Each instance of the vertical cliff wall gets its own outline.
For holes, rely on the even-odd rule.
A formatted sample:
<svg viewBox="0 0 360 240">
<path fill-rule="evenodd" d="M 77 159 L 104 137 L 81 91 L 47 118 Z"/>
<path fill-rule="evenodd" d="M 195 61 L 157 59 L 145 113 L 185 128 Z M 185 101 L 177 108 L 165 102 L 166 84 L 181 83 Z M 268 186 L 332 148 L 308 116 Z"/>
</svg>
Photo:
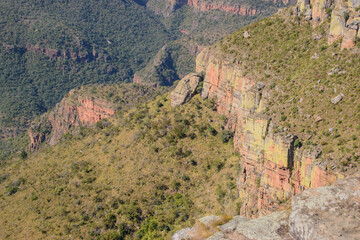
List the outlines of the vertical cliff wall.
<svg viewBox="0 0 360 240">
<path fill-rule="evenodd" d="M 87 97 L 83 97 L 79 96 L 74 99 L 70 100 L 74 93 L 70 91 L 69 98 L 64 98 L 61 102 L 57 104 L 54 110 L 47 114 L 43 115 L 39 122 L 34 122 L 28 132 L 30 137 L 30 150 L 38 149 L 41 143 L 47 141 L 50 145 L 54 145 L 72 126 L 88 126 L 110 116 L 114 115 L 115 111 L 111 104 L 101 99 L 94 99 Z"/>
<path fill-rule="evenodd" d="M 198 55 L 196 64 L 198 72 L 204 72 L 205 74 L 202 97 L 215 99 L 218 113 L 228 117 L 227 128 L 234 131 L 234 146 L 241 155 L 241 162 L 242 173 L 239 177 L 238 184 L 242 205 L 240 214 L 249 216 L 266 214 L 275 210 L 294 195 L 307 188 L 316 187 L 327 185 L 336 180 L 336 176 L 321 168 L 317 160 L 320 153 L 318 149 L 298 149 L 295 143 L 297 138 L 289 132 L 276 133 L 270 116 L 262 114 L 268 103 L 269 95 L 267 91 L 268 86 L 251 78 L 244 76 L 244 72 L 239 64 L 230 59 L 218 57 L 211 50 L 207 49 Z"/>
<path fill-rule="evenodd" d="M 295 9 L 295 12 L 300 16 L 304 15 L 305 19 L 311 22 L 313 26 L 317 26 L 329 18 L 330 18 L 330 29 L 328 37 L 328 43 L 331 44 L 339 40 L 341 43 L 341 48 L 344 49 L 344 48 L 349 49 L 355 46 L 355 44 L 359 41 L 360 35 L 359 29 L 360 21 L 360 0 L 351 0 L 347 1 L 341 0 L 299 0 Z"/>
</svg>

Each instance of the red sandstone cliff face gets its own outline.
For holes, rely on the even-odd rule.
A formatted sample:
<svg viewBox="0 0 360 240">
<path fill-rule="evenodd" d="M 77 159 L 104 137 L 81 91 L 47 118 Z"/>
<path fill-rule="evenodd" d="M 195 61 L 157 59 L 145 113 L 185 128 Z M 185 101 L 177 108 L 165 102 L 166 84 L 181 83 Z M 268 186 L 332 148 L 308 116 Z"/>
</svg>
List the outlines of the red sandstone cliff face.
<svg viewBox="0 0 360 240">
<path fill-rule="evenodd" d="M 57 104 L 54 110 L 48 114 L 44 115 L 39 123 L 34 123 L 28 132 L 31 140 L 29 148 L 32 150 L 38 149 L 41 143 L 47 141 L 50 145 L 54 145 L 72 126 L 89 126 L 103 119 L 114 115 L 115 111 L 109 103 L 101 99 L 93 99 L 86 97 L 77 97 L 74 103 L 67 98 L 64 98 L 61 102 Z M 73 93 L 70 92 L 70 98 Z"/>
<path fill-rule="evenodd" d="M 170 16 L 172 12 L 176 11 L 176 10 L 184 5 L 187 5 L 201 11 L 218 10 L 226 12 L 230 12 L 234 14 L 237 14 L 245 16 L 251 16 L 256 15 L 261 13 L 261 11 L 241 4 L 236 5 L 232 4 L 232 5 L 224 3 L 211 1 L 197 0 L 164 0 L 160 2 L 158 1 L 153 1 L 151 0 L 147 2 L 146 6 L 157 14 L 161 14 L 166 17 Z M 290 0 L 273 0 L 274 3 L 282 2 L 284 4 L 288 4 Z"/>
<path fill-rule="evenodd" d="M 246 16 L 251 16 L 256 15 L 261 13 L 260 10 L 254 9 L 248 8 L 250 7 L 236 6 L 225 5 L 218 3 L 212 3 L 206 2 L 199 0 L 188 0 L 187 5 L 188 5 L 192 7 L 201 11 L 216 10 L 214 9 L 218 10 Z"/>
<path fill-rule="evenodd" d="M 100 54 L 98 54 L 94 49 L 92 52 L 88 52 L 84 50 L 75 51 L 52 49 L 35 45 L 28 45 L 23 49 L 26 51 L 32 52 L 34 53 L 43 54 L 51 59 L 55 60 L 64 59 L 70 59 L 75 61 L 84 62 L 89 62 L 97 58 L 103 58 L 107 60 L 108 56 Z"/>
<path fill-rule="evenodd" d="M 269 96 L 266 86 L 255 79 L 251 79 L 244 76 L 241 67 L 232 61 L 215 57 L 214 53 L 206 49 L 197 57 L 197 72 L 205 72 L 205 76 L 202 97 L 216 99 L 218 113 L 228 116 L 227 128 L 234 130 L 234 147 L 241 155 L 242 172 L 237 181 L 242 203 L 241 215 L 253 216 L 266 214 L 278 210 L 280 206 L 294 195 L 307 188 L 324 186 L 336 181 L 336 176 L 323 169 L 317 160 L 319 153 L 317 149 L 309 149 L 305 150 L 295 149 L 294 142 L 297 137 L 287 132 L 275 133 L 271 119 L 262 113 L 266 106 Z"/>
</svg>

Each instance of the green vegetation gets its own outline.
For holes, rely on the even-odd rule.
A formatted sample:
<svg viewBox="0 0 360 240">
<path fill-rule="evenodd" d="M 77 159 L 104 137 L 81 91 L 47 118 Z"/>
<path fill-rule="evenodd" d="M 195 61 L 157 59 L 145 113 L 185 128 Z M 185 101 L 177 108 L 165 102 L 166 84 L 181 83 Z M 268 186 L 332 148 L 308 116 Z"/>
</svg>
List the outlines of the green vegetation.
<svg viewBox="0 0 360 240">
<path fill-rule="evenodd" d="M 210 214 L 236 214 L 237 202 L 236 177 L 239 171 L 237 163 L 240 159 L 234 152 L 232 144 L 222 143 L 230 138 L 230 134 L 221 129 L 224 120 L 214 111 L 210 100 L 204 101 L 197 95 L 186 105 L 172 110 L 168 94 L 159 96 L 152 101 L 138 106 L 128 111 L 120 111 L 116 116 L 97 126 L 68 134 L 57 145 L 29 154 L 26 158 L 18 157 L 2 167 L 0 177 L 0 200 L 1 204 L 0 219 L 1 236 L 16 239 L 25 237 L 62 239 L 70 234 L 73 238 L 96 239 L 158 239 L 169 238 L 173 232 L 183 227 L 192 225 L 197 218 Z M 200 112 L 196 106 L 202 107 Z"/>
<path fill-rule="evenodd" d="M 71 89 L 84 84 L 113 82 L 130 81 L 133 73 L 145 65 L 149 60 L 170 38 L 159 18 L 149 11 L 131 1 L 94 1 L 72 1 L 55 2 L 50 0 L 25 2 L 16 0 L 12 1 L 7 0 L 0 3 L 0 66 L 0 84 L 3 89 L 0 93 L 0 111 L 5 115 L 1 120 L 4 125 L 19 127 L 27 125 L 27 119 L 52 108 Z"/>
<path fill-rule="evenodd" d="M 264 113 L 271 117 L 277 133 L 290 132 L 298 136 L 299 140 L 295 141 L 295 147 L 318 148 L 323 148 L 322 159 L 332 167 L 337 167 L 339 161 L 348 156 L 355 167 L 359 150 L 357 142 L 360 135 L 359 121 L 360 117 L 358 98 L 360 91 L 360 87 L 358 83 L 358 78 L 360 71 L 358 60 L 359 56 L 358 51 L 341 50 L 338 42 L 328 46 L 327 32 L 330 22 L 326 22 L 314 28 L 309 22 L 296 20 L 291 17 L 291 8 L 278 14 L 250 25 L 232 34 L 213 47 L 213 51 L 221 58 L 228 58 L 231 62 L 238 61 L 243 69 L 246 77 L 267 84 L 265 91 L 269 92 L 269 97 L 265 99 L 267 108 Z M 338 103 L 333 105 L 331 99 L 341 94 L 345 97 Z M 250 31 L 251 37 L 244 39 L 243 35 L 244 31 Z M 317 41 L 313 36 L 323 36 Z"/>
<path fill-rule="evenodd" d="M 17 155 L 18 157 L 22 152 L 23 150 L 27 149 L 29 142 L 28 136 L 26 132 L 22 132 L 24 133 L 17 133 L 17 135 L 12 137 L 8 137 L 4 139 L 1 139 L 0 144 L 0 167 L 3 163 L 3 161 Z"/>
<path fill-rule="evenodd" d="M 70 89 L 87 84 L 132 81 L 134 73 L 143 69 L 149 62 L 150 66 L 138 73 L 143 76 L 146 82 L 154 82 L 161 85 L 170 85 L 175 81 L 194 69 L 194 59 L 199 47 L 211 44 L 230 33 L 254 20 L 255 16 L 241 16 L 214 10 L 205 12 L 197 11 L 188 6 L 177 6 L 164 17 L 161 13 L 168 8 L 169 2 L 149 1 L 91 0 L 87 1 L 69 0 L 65 1 L 39 0 L 29 2 L 4 0 L 0 4 L 0 75 L 0 129 L 6 131 L 12 128 L 23 130 L 27 127 L 33 118 L 53 108 Z M 169 49 L 165 52 L 169 63 L 156 70 L 151 66 L 156 54 L 166 43 Z M 262 11 L 262 17 L 275 11 L 277 7 L 272 2 L 260 1 L 252 1 L 249 5 Z M 223 2 L 223 4 L 236 5 L 240 2 Z"/>
</svg>

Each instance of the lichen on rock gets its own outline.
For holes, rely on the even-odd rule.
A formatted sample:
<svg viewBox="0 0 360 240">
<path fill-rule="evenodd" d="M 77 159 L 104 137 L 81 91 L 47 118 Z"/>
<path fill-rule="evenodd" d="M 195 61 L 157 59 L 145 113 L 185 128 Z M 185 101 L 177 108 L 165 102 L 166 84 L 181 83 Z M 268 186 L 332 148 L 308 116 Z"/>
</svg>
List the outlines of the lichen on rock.
<svg viewBox="0 0 360 240">
<path fill-rule="evenodd" d="M 171 97 L 170 95 L 171 101 L 171 106 L 174 107 L 181 105 L 189 101 L 191 98 L 196 92 L 196 90 L 199 84 L 202 80 L 202 76 L 200 74 L 192 73 L 180 80 L 175 89 L 171 92 Z"/>
</svg>

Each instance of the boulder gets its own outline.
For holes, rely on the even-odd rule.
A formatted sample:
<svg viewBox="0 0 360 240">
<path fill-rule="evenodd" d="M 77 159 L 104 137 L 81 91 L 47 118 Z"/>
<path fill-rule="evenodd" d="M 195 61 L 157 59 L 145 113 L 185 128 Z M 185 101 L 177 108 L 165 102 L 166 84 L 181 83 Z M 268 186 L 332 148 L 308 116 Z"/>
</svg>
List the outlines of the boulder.
<svg viewBox="0 0 360 240">
<path fill-rule="evenodd" d="M 336 239 L 360 239 L 360 175 L 351 178 L 340 180 L 330 186 L 313 189 L 309 189 L 294 197 L 292 201 L 292 211 L 289 218 L 290 234 L 293 239 L 304 240 L 325 239 L 329 240 Z"/>
<path fill-rule="evenodd" d="M 337 104 L 338 103 L 342 100 L 344 95 L 343 94 L 339 94 L 341 95 L 338 95 L 335 97 L 331 99 L 331 101 L 333 104 Z"/>
<path fill-rule="evenodd" d="M 173 234 L 172 239 L 173 240 L 178 240 L 189 239 L 189 235 L 192 229 L 191 227 L 187 227 L 189 228 L 185 228 L 178 231 Z"/>
<path fill-rule="evenodd" d="M 171 92 L 171 97 L 170 95 L 171 101 L 171 106 L 174 107 L 184 104 L 184 103 L 189 101 L 196 92 L 197 87 L 202 79 L 201 75 L 195 73 L 191 73 L 180 80 L 178 84 L 175 89 Z"/>
<path fill-rule="evenodd" d="M 315 124 L 317 122 L 319 122 L 323 120 L 320 116 L 316 115 L 314 115 L 314 120 Z"/>
<path fill-rule="evenodd" d="M 312 11 L 310 7 L 309 5 L 304 14 L 305 18 L 306 21 L 310 21 L 312 18 Z"/>
<path fill-rule="evenodd" d="M 249 220 L 245 218 L 238 216 L 235 217 L 230 221 L 226 224 L 219 226 L 222 232 L 218 232 L 207 239 L 209 240 L 229 240 L 233 239 L 246 240 L 250 239 L 253 240 L 265 240 L 290 239 L 287 234 L 288 232 L 288 221 L 289 211 L 284 211 L 282 212 L 276 212 L 261 218 L 253 219 Z"/>
<path fill-rule="evenodd" d="M 245 31 L 243 35 L 244 38 L 248 38 L 252 35 L 247 31 Z"/>
</svg>

